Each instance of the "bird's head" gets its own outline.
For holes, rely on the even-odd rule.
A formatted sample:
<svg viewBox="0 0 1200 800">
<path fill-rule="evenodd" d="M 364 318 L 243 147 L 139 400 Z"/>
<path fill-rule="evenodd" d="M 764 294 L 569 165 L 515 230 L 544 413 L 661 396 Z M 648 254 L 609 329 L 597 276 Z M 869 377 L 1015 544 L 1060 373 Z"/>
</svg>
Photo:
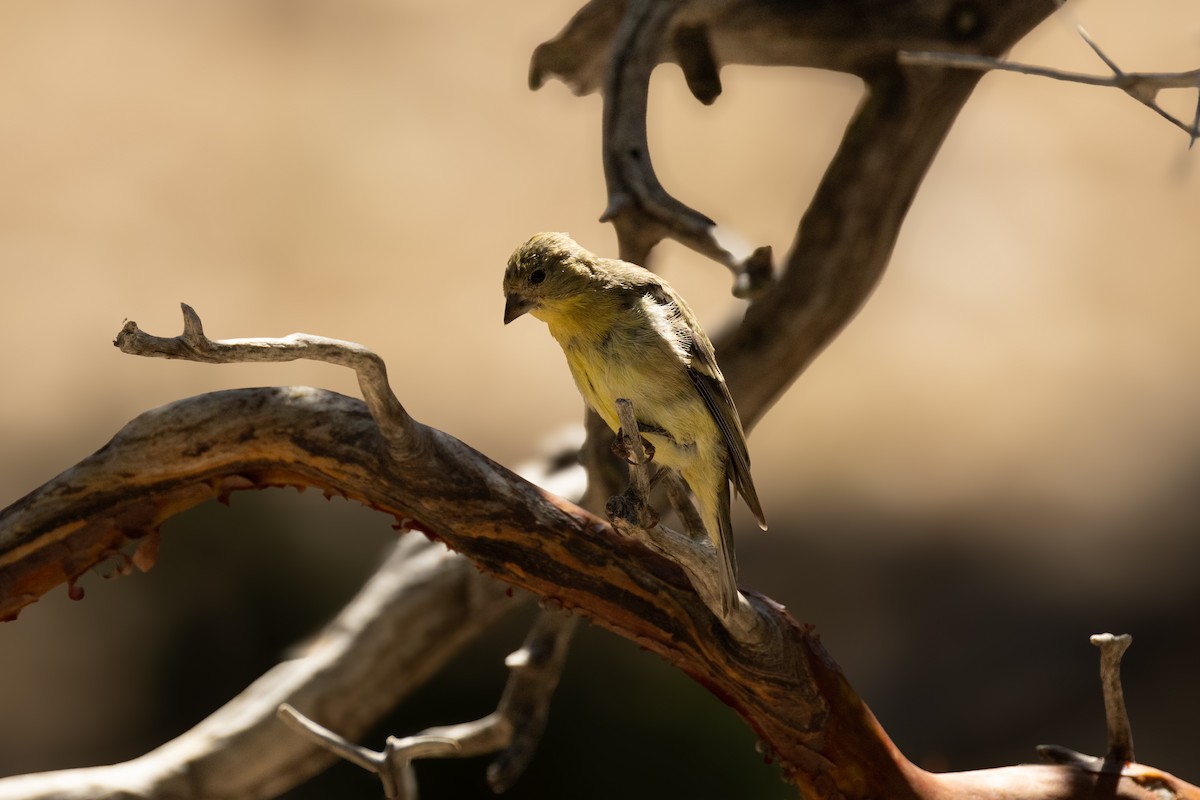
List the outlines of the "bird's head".
<svg viewBox="0 0 1200 800">
<path fill-rule="evenodd" d="M 553 313 L 555 309 L 569 305 L 570 300 L 586 290 L 594 272 L 595 257 L 564 233 L 545 232 L 536 234 L 516 249 L 509 259 L 503 281 L 503 288 L 506 299 L 504 323 L 508 323 L 528 312 L 542 318 L 542 312 Z"/>
</svg>

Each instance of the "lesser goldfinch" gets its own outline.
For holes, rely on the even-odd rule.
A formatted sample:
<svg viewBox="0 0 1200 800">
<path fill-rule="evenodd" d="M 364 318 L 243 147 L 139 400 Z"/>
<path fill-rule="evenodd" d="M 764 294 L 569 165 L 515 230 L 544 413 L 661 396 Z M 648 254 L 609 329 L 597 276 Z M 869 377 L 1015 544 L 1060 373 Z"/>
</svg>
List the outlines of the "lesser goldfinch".
<svg viewBox="0 0 1200 800">
<path fill-rule="evenodd" d="M 654 447 L 654 461 L 677 472 L 691 489 L 707 532 L 719 556 L 722 609 L 727 616 L 737 603 L 736 567 L 730 518 L 730 479 L 765 531 L 767 526 L 752 480 L 744 431 L 710 343 L 689 307 L 664 279 L 638 265 L 595 256 L 562 233 L 539 233 L 517 248 L 508 261 L 503 283 L 506 298 L 505 325 L 527 312 L 544 321 L 563 351 L 582 398 L 615 433 L 620 431 L 616 399 L 630 400 L 642 436 Z"/>
</svg>

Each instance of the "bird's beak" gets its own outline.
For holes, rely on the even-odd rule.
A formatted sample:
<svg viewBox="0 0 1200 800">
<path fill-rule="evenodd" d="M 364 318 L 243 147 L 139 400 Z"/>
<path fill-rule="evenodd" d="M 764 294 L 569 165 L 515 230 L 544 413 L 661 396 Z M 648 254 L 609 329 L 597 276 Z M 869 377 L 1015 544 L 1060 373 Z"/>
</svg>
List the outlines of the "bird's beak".
<svg viewBox="0 0 1200 800">
<path fill-rule="evenodd" d="M 514 293 L 506 295 L 506 302 L 504 316 L 504 323 L 506 325 L 529 311 L 535 306 L 534 302 L 529 299 Z"/>
</svg>

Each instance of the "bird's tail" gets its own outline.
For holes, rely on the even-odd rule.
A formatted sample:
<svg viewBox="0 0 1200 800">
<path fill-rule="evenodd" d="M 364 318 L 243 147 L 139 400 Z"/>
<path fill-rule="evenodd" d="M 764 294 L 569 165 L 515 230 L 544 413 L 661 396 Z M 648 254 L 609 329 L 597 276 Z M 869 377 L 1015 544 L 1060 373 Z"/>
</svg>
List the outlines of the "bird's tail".
<svg viewBox="0 0 1200 800">
<path fill-rule="evenodd" d="M 723 479 L 716 493 L 714 508 L 702 508 L 705 527 L 716 549 L 718 562 L 717 566 L 721 605 L 724 616 L 728 616 L 736 606 L 738 601 L 736 553 L 734 546 L 732 526 L 730 518 L 731 508 L 730 488 L 727 480 Z"/>
</svg>

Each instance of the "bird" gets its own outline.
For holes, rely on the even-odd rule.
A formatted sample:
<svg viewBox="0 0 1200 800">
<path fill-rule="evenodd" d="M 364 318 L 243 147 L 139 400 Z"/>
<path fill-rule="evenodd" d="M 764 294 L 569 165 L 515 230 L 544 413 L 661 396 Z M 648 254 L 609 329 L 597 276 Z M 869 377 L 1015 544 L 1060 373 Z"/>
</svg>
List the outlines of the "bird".
<svg viewBox="0 0 1200 800">
<path fill-rule="evenodd" d="M 572 376 L 584 400 L 620 438 L 621 432 L 616 400 L 630 400 L 641 435 L 651 445 L 655 464 L 674 470 L 690 488 L 706 531 L 717 552 L 721 610 L 726 617 L 737 605 L 736 564 L 730 516 L 730 481 L 765 531 L 768 527 L 751 475 L 745 433 L 727 385 L 715 359 L 713 346 L 684 300 L 662 277 L 640 266 L 620 260 L 597 257 L 564 233 L 545 232 L 536 234 L 515 249 L 507 263 L 503 281 L 505 326 L 526 313 L 544 322 L 563 351 Z"/>
</svg>

